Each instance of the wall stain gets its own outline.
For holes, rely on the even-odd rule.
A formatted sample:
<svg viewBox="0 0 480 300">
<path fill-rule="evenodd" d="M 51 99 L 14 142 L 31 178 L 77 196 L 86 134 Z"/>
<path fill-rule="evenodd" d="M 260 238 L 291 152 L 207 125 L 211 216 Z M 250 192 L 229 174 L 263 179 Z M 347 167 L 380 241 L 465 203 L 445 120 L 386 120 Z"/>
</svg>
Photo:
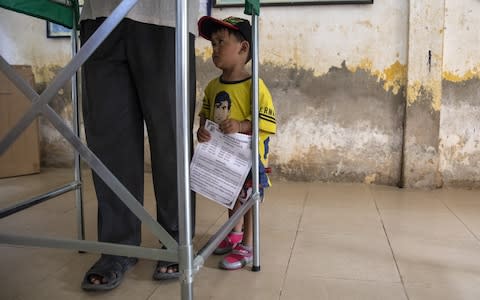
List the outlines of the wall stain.
<svg viewBox="0 0 480 300">
<path fill-rule="evenodd" d="M 415 188 L 420 187 L 439 187 L 442 185 L 441 178 L 439 171 L 439 141 L 440 111 L 433 109 L 431 104 L 433 101 L 434 96 L 431 91 L 423 86 L 420 86 L 416 100 L 406 108 L 407 116 L 405 126 L 405 136 L 403 177 L 402 186 Z"/>
<path fill-rule="evenodd" d="M 401 64 L 398 60 L 383 70 L 375 70 L 373 67 L 373 63 L 368 59 L 363 59 L 358 65 L 354 66 L 348 66 L 348 69 L 352 72 L 357 72 L 358 70 L 362 70 L 371 74 L 371 75 L 376 77 L 378 81 L 383 81 L 383 86 L 386 91 L 392 91 L 395 95 L 399 92 L 401 88 L 405 86 L 407 81 L 407 67 L 405 64 Z"/>
<path fill-rule="evenodd" d="M 368 28 L 373 28 L 373 24 L 368 20 L 364 20 L 360 21 L 357 21 L 356 24 L 364 26 Z"/>
<path fill-rule="evenodd" d="M 358 68 L 353 72 L 349 70 L 344 62 L 340 68 L 332 67 L 324 76 L 315 76 L 313 69 L 278 66 L 271 64 L 261 64 L 260 75 L 271 90 L 277 110 L 278 134 L 272 138 L 271 164 L 274 170 L 274 177 L 291 180 L 350 182 L 365 182 L 379 184 L 397 185 L 399 179 L 403 129 L 404 95 L 405 88 L 402 84 L 403 80 L 404 67 L 397 62 L 391 65 L 384 76 L 380 77 L 363 68 Z M 42 120 L 42 165 L 47 166 L 71 165 L 73 155 L 71 148 L 48 122 Z M 209 81 L 220 74 L 211 61 L 209 57 L 197 56 L 197 112 L 203 97 L 203 89 Z M 64 118 L 71 121 L 70 83 L 51 102 L 52 107 Z M 44 78 L 52 78 L 61 68 L 50 67 L 39 70 Z M 45 88 L 46 84 L 41 82 L 35 87 L 39 93 Z M 393 88 L 393 81 L 398 86 Z M 150 161 L 146 161 L 147 169 Z"/>
<path fill-rule="evenodd" d="M 476 188 L 480 187 L 480 175 L 478 171 L 480 167 L 480 135 L 478 134 L 480 129 L 480 78 L 472 78 L 472 79 L 461 81 L 443 80 L 443 99 L 440 130 L 440 170 L 443 176 L 445 186 L 452 186 Z"/>
<path fill-rule="evenodd" d="M 373 62 L 368 58 L 364 58 L 357 64 L 348 64 L 344 61 L 341 65 L 342 68 L 346 67 L 350 72 L 354 73 L 360 70 L 362 70 L 377 78 L 377 81 L 382 81 L 384 89 L 387 91 L 392 91 L 395 95 L 399 93 L 403 87 L 405 87 L 407 83 L 407 65 L 401 63 L 397 60 L 389 66 L 382 70 L 375 69 L 373 66 Z M 274 61 L 264 61 L 262 65 L 269 65 L 281 68 L 300 69 L 311 71 L 313 75 L 317 77 L 323 76 L 327 73 L 318 73 L 314 68 L 302 67 L 295 63 L 297 61 L 301 61 L 303 54 L 302 50 L 296 46 L 294 46 L 292 56 L 288 64 L 281 63 Z M 202 58 L 204 62 L 211 59 L 212 51 L 211 47 L 209 46 L 202 49 L 196 49 L 196 56 Z"/>
<path fill-rule="evenodd" d="M 45 167 L 71 167 L 73 164 L 73 148 L 57 130 L 53 126 L 50 121 L 42 115 L 39 116 L 40 128 L 40 149 L 41 165 Z M 71 99 L 71 84 L 68 80 L 62 89 L 60 89 L 54 97 L 50 100 L 49 105 L 67 124 L 71 124 L 73 116 L 73 109 Z M 40 95 L 63 67 L 56 65 L 48 65 L 46 66 L 38 67 L 34 69 L 35 77 L 35 83 L 34 90 Z"/>
<path fill-rule="evenodd" d="M 407 107 L 412 105 L 419 100 L 422 99 L 421 94 L 423 93 L 427 93 L 431 95 L 430 105 L 433 110 L 439 112 L 441 109 L 441 105 L 442 91 L 441 86 L 442 82 L 439 80 L 429 80 L 425 82 L 415 81 L 408 84 L 407 89 Z"/>
<path fill-rule="evenodd" d="M 368 182 L 380 184 L 396 185 L 399 181 L 403 130 L 404 100 L 404 86 L 394 93 L 392 88 L 387 91 L 384 87 L 385 81 L 360 67 L 353 73 L 343 63 L 341 68 L 331 67 L 328 73 L 317 77 L 312 69 L 285 67 L 265 63 L 260 67 L 262 77 L 271 91 L 277 111 L 278 134 L 272 138 L 272 149 L 271 163 L 274 169 L 275 176 L 289 180 L 352 182 Z"/>
<path fill-rule="evenodd" d="M 56 65 L 50 64 L 52 65 L 33 66 L 33 70 L 35 77 L 37 83 L 41 84 L 45 84 L 51 81 L 62 68 L 60 65 Z"/>
<path fill-rule="evenodd" d="M 480 65 L 477 66 L 473 68 L 474 69 L 469 70 L 462 75 L 458 75 L 453 72 L 449 71 L 444 71 L 443 74 L 443 79 L 448 81 L 457 83 L 470 80 L 473 79 L 480 79 Z"/>
<path fill-rule="evenodd" d="M 312 69 L 287 66 L 279 66 L 269 63 L 261 65 L 260 74 L 271 90 L 278 113 L 278 134 L 272 138 L 271 166 L 274 170 L 272 177 L 282 180 L 309 181 L 354 182 L 394 185 L 398 184 L 400 175 L 401 155 L 406 84 L 406 66 L 397 61 L 381 72 L 372 71 L 372 65 L 367 59 L 356 67 L 347 67 L 345 62 L 339 67 L 331 67 L 325 75 L 317 76 Z M 422 135 L 421 125 L 414 133 L 414 139 L 407 139 L 411 162 L 406 168 L 407 173 L 422 164 L 434 167 L 438 162 L 435 157 L 441 156 L 441 169 L 435 172 L 416 170 L 416 185 L 428 185 L 430 181 L 440 185 L 468 187 L 479 186 L 480 139 L 472 127 L 470 134 L 466 131 L 450 131 L 453 125 L 446 124 L 441 127 L 447 129 L 441 137 L 440 142 L 430 134 Z M 444 71 L 443 92 L 443 122 L 452 122 L 464 113 L 477 111 L 480 117 L 480 76 L 476 68 L 460 76 Z M 41 166 L 54 167 L 72 166 L 73 152 L 71 147 L 46 119 L 40 116 L 41 130 Z M 210 57 L 197 56 L 197 112 L 203 96 L 203 89 L 209 80 L 221 74 L 212 63 Z M 408 87 L 416 98 L 409 105 L 424 103 L 424 114 L 428 111 L 434 114 L 433 120 L 439 117 L 439 105 L 433 105 L 435 96 L 427 87 L 418 84 Z M 70 82 L 49 103 L 67 122 L 71 122 Z M 36 70 L 36 83 L 34 88 L 39 94 L 62 68 L 58 66 L 45 66 Z M 423 120 L 421 116 L 412 116 L 410 120 Z M 150 163 L 146 154 L 146 169 L 150 170 Z M 478 118 L 473 115 L 469 124 L 474 124 Z M 426 148 L 419 148 L 420 144 L 432 145 Z M 456 138 L 456 142 L 450 143 L 452 136 Z M 453 113 L 448 114 L 448 109 L 455 109 Z M 440 150 L 434 143 L 440 143 Z M 144 146 L 149 147 L 147 139 Z"/>
<path fill-rule="evenodd" d="M 384 84 L 384 89 L 388 92 L 391 88 L 394 95 L 398 94 L 398 93 L 402 88 L 406 86 L 407 78 L 407 67 L 405 64 L 401 64 L 398 60 L 389 67 L 385 69 L 383 73 L 384 77 L 379 77 L 386 82 Z"/>
</svg>

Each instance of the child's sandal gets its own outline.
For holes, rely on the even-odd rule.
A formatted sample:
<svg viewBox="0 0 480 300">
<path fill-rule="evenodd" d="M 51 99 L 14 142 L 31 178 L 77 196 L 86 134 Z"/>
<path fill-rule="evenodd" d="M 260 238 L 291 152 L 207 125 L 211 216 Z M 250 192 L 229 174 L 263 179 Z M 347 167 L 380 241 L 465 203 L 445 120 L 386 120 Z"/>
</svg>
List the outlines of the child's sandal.
<svg viewBox="0 0 480 300">
<path fill-rule="evenodd" d="M 238 244 L 231 253 L 222 259 L 219 264 L 219 267 L 226 270 L 237 270 L 242 268 L 253 261 L 253 253 L 251 248 L 243 245 L 244 244 Z"/>
<path fill-rule="evenodd" d="M 243 238 L 243 232 L 230 232 L 225 238 L 217 247 L 214 251 L 214 254 L 218 255 L 222 255 L 227 253 L 231 251 L 240 243 L 242 242 Z"/>
</svg>

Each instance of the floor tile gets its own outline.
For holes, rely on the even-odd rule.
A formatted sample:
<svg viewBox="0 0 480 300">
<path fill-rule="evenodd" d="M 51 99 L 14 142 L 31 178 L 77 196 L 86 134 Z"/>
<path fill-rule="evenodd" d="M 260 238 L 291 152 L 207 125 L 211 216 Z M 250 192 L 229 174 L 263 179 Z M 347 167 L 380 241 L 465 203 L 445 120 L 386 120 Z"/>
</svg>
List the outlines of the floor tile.
<svg viewBox="0 0 480 300">
<path fill-rule="evenodd" d="M 450 213 L 435 213 L 433 214 L 421 212 L 415 212 L 402 210 L 396 211 L 387 210 L 380 213 L 388 235 L 394 237 L 402 237 L 412 239 L 432 239 L 455 240 L 474 240 L 475 238 L 472 234 L 457 217 Z"/>
<path fill-rule="evenodd" d="M 407 284 L 406 289 L 410 300 L 455 300 L 459 299 L 466 300 L 475 300 L 480 299 L 480 280 L 470 281 L 466 281 L 459 278 L 452 278 L 447 284 L 443 283 L 425 284 Z"/>
<path fill-rule="evenodd" d="M 456 300 L 460 299 L 465 300 L 476 300 L 480 298 L 480 281 L 476 280 L 475 282 L 469 281 L 467 282 L 460 279 L 458 280 L 449 280 L 448 284 L 443 283 L 431 284 L 407 284 L 406 289 L 410 300 Z"/>
<path fill-rule="evenodd" d="M 433 213 L 450 213 L 448 208 L 439 197 L 440 192 L 436 190 L 431 191 L 400 189 L 385 190 L 372 187 L 371 189 L 373 197 L 380 211 L 391 210 L 411 211 Z"/>
<path fill-rule="evenodd" d="M 383 237 L 385 235 L 378 212 L 354 211 L 347 208 L 332 208 L 310 207 L 304 211 L 300 222 L 299 230 L 309 232 L 313 234 L 328 235 L 336 235 L 340 234 L 351 235 L 357 235 L 362 234 L 373 235 Z"/>
<path fill-rule="evenodd" d="M 273 181 L 273 186 L 265 191 L 265 200 L 260 206 L 260 272 L 251 272 L 251 265 L 239 271 L 224 271 L 217 267 L 223 256 L 210 255 L 193 279 L 194 299 L 254 299 L 281 300 L 292 299 L 421 300 L 480 299 L 480 190 L 449 189 L 433 190 L 413 190 L 377 185 Z M 61 249 L 40 248 L 1 244 L 0 249 L 0 300 L 59 299 L 91 299 L 95 298 L 127 300 L 180 299 L 180 281 L 157 282 L 152 280 L 155 262 L 143 259 L 128 273 L 119 288 L 107 293 L 86 293 L 81 290 L 80 283 L 85 273 L 98 258 L 98 254 Z M 76 238 L 78 229 L 74 193 L 70 192 L 41 204 L 0 220 L 0 235 L 5 234 Z M 74 177 L 71 169 L 47 169 L 36 175 L 0 179 L 0 208 L 8 207 L 17 202 L 67 183 Z M 227 209 L 198 195 L 196 215 L 196 234 L 193 240 L 194 252 L 198 251 L 227 220 Z M 96 241 L 97 203 L 90 171 L 84 169 L 82 190 L 84 198 L 85 236 L 87 240 Z M 150 215 L 155 216 L 156 210 L 151 174 L 145 173 L 145 208 Z M 160 246 L 157 238 L 143 225 L 141 246 L 155 248 Z"/>
<path fill-rule="evenodd" d="M 479 278 L 480 270 L 480 245 L 478 241 L 466 240 L 416 240 L 403 237 L 401 238 L 392 238 L 391 243 L 399 269 L 403 279 L 407 283 L 440 283 L 447 284 L 453 280 L 470 280 Z"/>
<path fill-rule="evenodd" d="M 299 299 L 306 300 L 316 300 L 320 299 L 337 300 L 407 300 L 403 286 L 399 283 L 393 283 L 374 281 L 348 280 L 332 279 L 317 277 L 293 278 L 289 280 L 288 276 L 280 300 L 295 300 Z"/>
<path fill-rule="evenodd" d="M 310 232 L 299 232 L 295 244 L 288 272 L 295 276 L 301 277 L 306 275 L 342 279 L 372 280 L 392 282 L 400 282 L 396 267 L 388 244 L 385 239 L 377 237 L 365 236 L 348 236 L 344 235 L 318 236 Z"/>
<path fill-rule="evenodd" d="M 307 210 L 314 207 L 325 208 L 341 208 L 353 210 L 360 212 L 374 213 L 377 210 L 371 194 L 367 186 L 360 184 L 311 184 L 307 200 L 305 204 L 305 209 Z"/>
</svg>

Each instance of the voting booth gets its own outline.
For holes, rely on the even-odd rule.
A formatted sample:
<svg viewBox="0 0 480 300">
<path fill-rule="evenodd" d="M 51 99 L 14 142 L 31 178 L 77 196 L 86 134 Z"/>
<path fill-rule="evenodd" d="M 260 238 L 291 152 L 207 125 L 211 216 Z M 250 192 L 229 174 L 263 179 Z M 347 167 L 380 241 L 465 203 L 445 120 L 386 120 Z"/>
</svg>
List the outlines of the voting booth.
<svg viewBox="0 0 480 300">
<path fill-rule="evenodd" d="M 0 156 L 5 154 L 26 129 L 33 124 L 39 115 L 45 117 L 71 145 L 75 151 L 74 181 L 44 194 L 0 210 L 0 219 L 67 192 L 74 191 L 77 209 L 78 239 L 57 239 L 34 236 L 22 236 L 11 234 L 0 234 L 0 243 L 6 244 L 58 248 L 167 261 L 178 262 L 181 274 L 180 281 L 182 299 L 193 299 L 193 286 L 194 276 L 201 268 L 208 257 L 247 211 L 253 207 L 254 231 L 253 271 L 260 271 L 259 244 L 259 178 L 258 143 L 251 143 L 253 190 L 252 196 L 211 238 L 203 247 L 195 252 L 192 244 L 189 169 L 190 159 L 190 134 L 189 121 L 182 116 L 189 115 L 188 94 L 188 55 L 187 0 L 177 0 L 176 25 L 176 75 L 177 154 L 179 217 L 180 243 L 167 233 L 110 171 L 80 139 L 77 91 L 77 71 L 134 6 L 138 0 L 123 0 L 99 28 L 79 50 L 77 44 L 77 26 L 79 18 L 78 0 L 0 0 L 0 7 L 47 20 L 72 29 L 72 59 L 56 76 L 41 94 L 37 94 L 32 87 L 4 58 L 0 56 L 0 70 L 31 103 L 24 113 L 8 132 L 0 136 Z M 81 189 L 82 183 L 80 168 L 80 159 L 87 163 L 91 168 L 117 195 L 121 200 L 167 248 L 162 249 L 106 243 L 84 240 L 83 205 Z M 245 0 L 245 13 L 252 15 L 252 126 L 252 141 L 258 141 L 258 27 L 259 1 Z M 48 104 L 59 90 L 71 79 L 72 85 L 72 98 L 74 113 L 72 127 L 64 121 Z"/>
</svg>

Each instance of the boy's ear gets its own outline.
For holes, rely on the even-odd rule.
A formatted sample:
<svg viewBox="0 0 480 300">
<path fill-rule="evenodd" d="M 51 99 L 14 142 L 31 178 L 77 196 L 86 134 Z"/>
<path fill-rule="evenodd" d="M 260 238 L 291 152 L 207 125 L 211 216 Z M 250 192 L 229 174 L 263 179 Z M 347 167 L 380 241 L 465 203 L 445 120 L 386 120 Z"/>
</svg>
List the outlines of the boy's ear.
<svg viewBox="0 0 480 300">
<path fill-rule="evenodd" d="M 241 42 L 241 49 L 242 53 L 244 51 L 248 53 L 249 51 L 250 45 L 248 41 L 245 40 Z"/>
</svg>

